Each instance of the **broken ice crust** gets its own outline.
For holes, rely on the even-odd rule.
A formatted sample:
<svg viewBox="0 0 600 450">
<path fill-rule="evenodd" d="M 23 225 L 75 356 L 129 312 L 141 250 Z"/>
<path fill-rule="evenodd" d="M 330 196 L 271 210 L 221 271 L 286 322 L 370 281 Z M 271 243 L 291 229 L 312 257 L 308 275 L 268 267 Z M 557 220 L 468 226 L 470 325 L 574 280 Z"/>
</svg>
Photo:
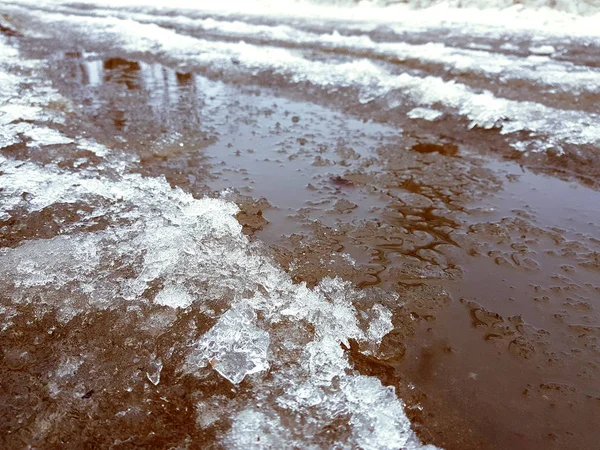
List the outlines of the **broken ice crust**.
<svg viewBox="0 0 600 450">
<path fill-rule="evenodd" d="M 383 336 L 392 329 L 391 312 L 377 303 L 366 314 L 373 317 L 365 329 L 360 327 L 353 301 L 363 297 L 363 293 L 355 292 L 349 284 L 338 279 L 326 278 L 312 291 L 303 284 L 295 286 L 283 271 L 271 266 L 279 280 L 276 290 L 236 302 L 195 345 L 186 362 L 185 370 L 193 373 L 207 364 L 232 383 L 237 384 L 253 373 L 263 375 L 251 381 L 252 395 L 262 406 L 259 410 L 249 403 L 234 417 L 231 429 L 224 439 L 228 448 L 245 448 L 258 442 L 268 447 L 270 442 L 281 446 L 288 442 L 290 447 L 319 445 L 318 435 L 324 427 L 343 416 L 350 425 L 340 444 L 363 448 L 415 448 L 419 446 L 393 388 L 383 386 L 377 379 L 356 374 L 352 369 L 340 344 L 356 339 L 366 347 L 378 346 Z"/>
<path fill-rule="evenodd" d="M 274 264 L 260 247 L 250 242 L 235 218 L 237 205 L 218 199 L 206 198 L 198 200 L 180 190 L 173 190 L 165 180 L 144 178 L 138 175 L 122 175 L 121 179 L 109 181 L 84 172 L 74 173 L 28 163 L 19 163 L 1 158 L 3 204 L 25 207 L 32 211 L 50 207 L 55 204 L 87 201 L 98 208 L 89 215 L 103 214 L 123 224 L 110 230 L 59 236 L 45 240 L 31 240 L 13 249 L 3 249 L 0 253 L 1 280 L 14 280 L 8 290 L 14 304 L 29 303 L 37 309 L 50 304 L 57 308 L 64 323 L 89 310 L 116 307 L 115 299 L 138 304 L 150 284 L 162 280 L 164 287 L 153 298 L 154 307 L 182 309 L 215 298 L 224 311 L 211 329 L 191 346 L 182 371 L 193 375 L 209 366 L 235 385 L 254 374 L 261 375 L 251 381 L 251 398 L 237 404 L 230 432 L 224 438 L 230 448 L 244 448 L 249 428 L 264 435 L 266 442 L 281 433 L 292 436 L 299 446 L 319 442 L 318 434 L 323 427 L 343 415 L 351 426 L 339 438 L 342 445 L 365 448 L 403 448 L 415 439 L 401 402 L 390 387 L 385 387 L 377 380 L 354 372 L 340 344 L 355 339 L 364 351 L 375 354 L 383 336 L 393 329 L 390 310 L 369 300 L 366 293 L 354 290 L 350 283 L 326 277 L 315 289 L 292 282 L 288 274 Z M 160 370 L 156 367 L 147 372 L 148 380 L 155 385 L 159 383 Z M 118 266 L 129 266 L 136 276 L 119 277 Z M 24 203 L 19 194 L 28 191 L 32 199 Z M 353 305 L 361 301 L 361 318 Z M 45 304 L 30 302 L 41 295 Z M 263 405 L 259 414 L 255 411 L 256 401 Z"/>
<path fill-rule="evenodd" d="M 153 303 L 158 307 L 185 309 L 195 302 L 204 302 L 199 286 L 205 286 L 208 298 L 220 298 L 225 290 L 233 294 L 229 308 L 219 316 L 215 325 L 191 347 L 182 371 L 193 375 L 209 365 L 232 384 L 238 384 L 251 374 L 261 374 L 251 382 L 252 401 L 238 403 L 229 433 L 223 438 L 229 448 L 247 448 L 248 436 L 263 436 L 263 442 L 277 440 L 284 435 L 293 437 L 297 446 L 318 445 L 320 430 L 342 415 L 351 426 L 339 437 L 340 445 L 364 448 L 404 448 L 417 442 L 393 388 L 382 386 L 378 379 L 355 374 L 341 346 L 351 339 L 358 341 L 363 350 L 374 354 L 383 336 L 392 329 L 391 312 L 380 304 L 372 304 L 359 319 L 354 303 L 367 301 L 365 293 L 354 290 L 348 281 L 326 278 L 314 289 L 296 284 L 241 232 L 241 226 L 236 220 L 237 206 L 222 200 L 207 198 L 197 200 L 179 190 L 172 190 L 166 181 L 125 174 L 119 181 L 109 181 L 26 163 L 16 165 L 2 158 L 4 196 L 15 196 L 25 188 L 33 195 L 28 207 L 34 210 L 55 204 L 93 198 L 120 199 L 109 206 L 99 201 L 104 213 L 116 218 L 128 219 L 127 224 L 118 229 L 27 242 L 15 249 L 3 249 L 0 255 L 2 280 L 14 279 L 13 302 L 28 302 L 37 295 L 44 293 L 46 301 L 60 307 L 64 322 L 89 309 L 113 307 L 112 297 L 136 303 L 149 284 L 156 280 L 165 280 L 165 287 L 155 297 Z M 117 278 L 113 267 L 102 262 L 110 259 L 131 265 L 137 276 L 131 278 Z M 156 386 L 161 379 L 158 366 L 147 372 L 148 380 Z M 47 293 L 48 282 L 53 284 L 54 292 Z M 243 292 L 255 292 L 249 299 Z M 255 401 L 263 405 L 258 412 Z M 4 205 L 15 203 L 5 198 Z"/>
<path fill-rule="evenodd" d="M 192 305 L 206 303 L 203 307 L 223 310 L 212 327 L 191 345 L 181 372 L 193 375 L 212 369 L 235 385 L 252 376 L 250 397 L 240 398 L 234 410 L 231 429 L 223 438 L 228 448 L 246 448 L 247 436 L 257 433 L 267 442 L 284 435 L 292 438 L 295 446 L 319 445 L 321 429 L 343 418 L 351 425 L 337 437 L 341 446 L 368 448 L 417 448 L 418 443 L 393 388 L 383 386 L 378 379 L 356 374 L 341 346 L 355 339 L 364 352 L 375 354 L 383 336 L 393 329 L 391 311 L 340 279 L 326 278 L 312 290 L 304 284 L 294 284 L 287 273 L 275 265 L 260 246 L 249 241 L 235 217 L 238 207 L 233 203 L 211 198 L 196 199 L 180 190 L 172 189 L 165 180 L 124 174 L 117 181 L 100 178 L 92 172 L 74 173 L 49 166 L 0 159 L 2 203 L 9 215 L 15 206 L 33 212 L 59 204 L 75 204 L 86 201 L 92 208 L 89 216 L 105 215 L 120 225 L 104 230 L 27 241 L 15 248 L 0 251 L 0 276 L 14 305 L 29 304 L 41 312 L 51 304 L 64 324 L 89 310 L 118 308 L 118 302 L 145 303 L 143 295 L 151 284 L 159 282 L 164 286 L 151 301 L 155 308 L 170 308 L 186 313 Z M 154 386 L 160 383 L 160 370 L 169 360 L 148 366 L 146 376 Z M 129 267 L 133 277 L 119 274 L 123 266 Z M 53 391 L 60 391 L 60 379 L 55 380 Z M 166 332 L 171 322 L 157 324 Z M 397 304 L 398 298 L 387 298 L 387 304 Z M 23 191 L 29 192 L 29 200 L 21 199 Z M 362 314 L 354 307 L 360 301 Z"/>
<path fill-rule="evenodd" d="M 324 278 L 315 288 L 293 283 L 289 275 L 272 261 L 262 244 L 249 241 L 236 217 L 239 207 L 219 197 L 197 199 L 182 190 L 172 188 L 164 178 L 149 178 L 127 172 L 124 156 L 93 141 L 64 137 L 51 127 L 61 114 L 41 126 L 27 124 L 28 117 L 39 110 L 5 109 L 3 118 L 11 127 L 2 146 L 26 136 L 35 146 L 68 145 L 92 151 L 102 161 L 99 168 L 75 171 L 49 163 L 44 165 L 0 156 L 0 218 L 26 222 L 42 212 L 51 216 L 54 225 L 43 232 L 20 236 L 13 246 L 0 248 L 0 274 L 2 331 L 15 327 L 25 310 L 32 323 L 51 322 L 50 336 L 56 327 L 82 334 L 99 312 L 112 313 L 111 331 L 133 345 L 121 356 L 106 360 L 107 347 L 117 347 L 108 335 L 92 345 L 84 340 L 79 348 L 60 333 L 44 351 L 60 352 L 61 357 L 48 372 L 47 391 L 59 411 L 68 411 L 74 399 L 91 400 L 101 396 L 100 389 L 82 385 L 83 373 L 109 374 L 103 382 L 121 396 L 142 388 L 138 404 L 128 396 L 113 420 L 137 413 L 157 390 L 184 377 L 206 378 L 215 372 L 238 388 L 227 407 L 217 411 L 229 427 L 218 436 L 225 448 L 351 448 L 378 449 L 421 448 L 394 388 L 383 386 L 377 378 L 360 375 L 352 366 L 342 346 L 355 341 L 362 352 L 377 356 L 382 338 L 393 329 L 392 309 L 400 304 L 397 295 L 375 291 L 360 291 L 339 278 Z M 32 420 L 43 440 L 57 430 L 44 424 L 53 412 L 45 409 Z M 195 404 L 197 415 L 220 400 L 220 394 L 204 391 Z M 156 340 L 154 349 L 146 354 L 134 345 L 143 331 Z M 5 86 L 0 96 L 18 106 L 17 92 Z M 54 218 L 63 208 L 74 213 L 68 221 Z M 144 385 L 127 371 L 138 365 Z M 50 91 L 34 91 L 42 106 Z M 14 59 L 0 59 L 0 69 L 6 69 Z M 208 418 L 197 422 L 198 428 L 211 423 Z M 158 351 L 162 341 L 168 342 L 166 351 Z M 115 378 L 125 384 L 114 388 Z"/>
<path fill-rule="evenodd" d="M 270 341 L 269 334 L 252 323 L 256 320 L 256 315 L 253 310 L 244 303 L 240 303 L 223 314 L 215 326 L 207 333 L 203 337 L 198 346 L 199 353 L 196 357 L 209 362 L 212 367 L 221 375 L 234 384 L 238 384 L 248 375 L 269 369 L 267 354 Z M 194 363 L 195 359 L 190 359 L 190 365 Z"/>
</svg>

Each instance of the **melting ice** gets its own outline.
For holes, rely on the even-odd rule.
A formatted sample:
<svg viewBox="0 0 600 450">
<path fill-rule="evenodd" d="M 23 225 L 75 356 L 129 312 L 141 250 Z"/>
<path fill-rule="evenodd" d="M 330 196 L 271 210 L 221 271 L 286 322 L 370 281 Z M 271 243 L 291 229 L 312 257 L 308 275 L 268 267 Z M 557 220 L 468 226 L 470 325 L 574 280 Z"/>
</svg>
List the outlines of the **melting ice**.
<svg viewBox="0 0 600 450">
<path fill-rule="evenodd" d="M 379 380 L 356 373 L 342 347 L 355 339 L 363 352 L 376 355 L 383 336 L 392 329 L 392 309 L 401 303 L 392 293 L 358 291 L 340 279 L 325 278 L 313 290 L 304 284 L 294 284 L 286 272 L 275 265 L 261 244 L 249 242 L 236 218 L 237 205 L 219 198 L 197 199 L 179 189 L 174 189 L 163 179 L 128 173 L 118 152 L 102 148 L 96 142 L 60 136 L 45 126 L 32 125 L 28 132 L 35 145 L 71 145 L 92 150 L 103 161 L 98 168 L 74 172 L 51 164 L 41 165 L 0 156 L 0 213 L 3 218 L 27 219 L 31 214 L 67 206 L 78 211 L 79 224 L 61 223 L 57 234 L 43 239 L 33 237 L 12 248 L 0 248 L 0 282 L 3 292 L 2 315 L 5 329 L 10 328 L 20 306 L 27 305 L 40 320 L 50 311 L 58 311 L 57 319 L 66 324 L 97 310 L 118 310 L 127 304 L 127 310 L 141 315 L 144 307 L 152 312 L 147 322 L 158 336 L 167 332 L 177 318 L 188 318 L 190 327 L 183 364 L 168 369 L 177 374 L 203 378 L 215 371 L 234 386 L 244 386 L 245 391 L 217 412 L 228 417 L 231 428 L 219 438 L 227 448 L 320 448 L 324 447 L 378 449 L 422 448 L 392 387 L 383 386 Z M 51 394 L 57 402 L 65 385 L 72 381 L 85 356 L 64 354 L 62 366 L 51 374 Z M 163 373 L 174 360 L 153 355 L 145 362 L 144 373 L 151 386 L 163 386 Z M 350 425 L 335 435 L 335 443 L 324 439 L 322 432 L 341 420 Z M 200 327 L 198 312 L 215 322 L 197 338 L 193 323 Z M 198 412 L 219 404 L 222 398 L 218 395 L 196 402 Z M 90 230 L 77 226 L 102 217 L 107 224 Z M 13 125 L 25 124 L 28 111 L 10 120 Z M 7 95 L 4 100 L 18 105 L 18 97 Z M 0 64 L 5 71 L 12 63 L 6 60 Z M 92 390 L 77 395 L 89 398 Z"/>
<path fill-rule="evenodd" d="M 125 174 L 118 180 L 106 181 L 91 173 L 72 173 L 29 163 L 16 163 L 1 157 L 0 168 L 5 174 L 0 180 L 2 205 L 22 205 L 33 210 L 59 203 L 89 201 L 105 214 L 126 223 L 115 229 L 28 241 L 15 248 L 0 250 L 0 279 L 15 303 L 26 302 L 39 309 L 45 306 L 32 299 L 43 297 L 43 304 L 59 305 L 65 322 L 93 308 L 113 308 L 116 302 L 140 302 L 142 293 L 153 283 L 159 281 L 167 285 L 151 300 L 158 306 L 184 309 L 194 302 L 205 302 L 207 307 L 224 309 L 211 329 L 190 345 L 183 372 L 200 375 L 205 370 L 214 370 L 235 385 L 252 376 L 252 399 L 241 402 L 230 412 L 234 414 L 233 425 L 225 439 L 232 448 L 245 448 L 249 429 L 267 437 L 264 442 L 283 438 L 293 446 L 319 445 L 318 432 L 342 414 L 351 425 L 349 433 L 337 445 L 366 448 L 402 448 L 419 446 L 393 388 L 382 386 L 379 380 L 357 374 L 352 368 L 341 346 L 351 339 L 358 341 L 365 352 L 375 353 L 383 336 L 393 328 L 390 311 L 338 279 L 325 279 L 314 289 L 293 283 L 284 271 L 272 263 L 264 251 L 247 240 L 235 218 L 237 206 L 219 199 L 196 199 L 180 190 L 174 190 L 163 180 Z M 132 278 L 118 277 L 115 265 L 130 265 L 136 275 Z M 156 366 L 146 374 L 153 385 L 160 382 L 160 368 Z M 26 188 L 33 200 L 25 205 L 13 197 Z M 366 306 L 367 321 L 356 310 L 357 301 Z M 259 412 L 254 402 L 262 405 Z"/>
</svg>

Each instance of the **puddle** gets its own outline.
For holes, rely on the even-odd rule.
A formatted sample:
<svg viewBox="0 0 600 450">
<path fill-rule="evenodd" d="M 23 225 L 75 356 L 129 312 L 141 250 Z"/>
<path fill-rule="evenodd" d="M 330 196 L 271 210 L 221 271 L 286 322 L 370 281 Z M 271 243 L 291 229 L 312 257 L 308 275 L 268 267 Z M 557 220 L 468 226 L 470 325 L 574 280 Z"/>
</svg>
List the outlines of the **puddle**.
<svg viewBox="0 0 600 450">
<path fill-rule="evenodd" d="M 575 183 L 533 173 L 514 162 L 481 157 L 471 146 L 431 134 L 429 128 L 408 134 L 398 127 L 371 123 L 313 104 L 276 96 L 266 89 L 235 86 L 192 75 L 183 82 L 176 72 L 156 64 L 102 63 L 102 71 L 117 74 L 97 76 L 106 82 L 147 91 L 158 124 L 166 116 L 181 117 L 178 100 L 185 97 L 185 117 L 198 117 L 196 124 L 217 137 L 200 151 L 211 170 L 206 184 L 212 192 L 231 188 L 256 199 L 265 197 L 269 205 L 261 211 L 268 223 L 255 234 L 262 242 L 294 251 L 293 265 L 311 264 L 313 274 L 345 274 L 339 261 L 320 271 L 329 255 L 348 253 L 359 268 L 359 287 L 377 285 L 389 288 L 429 283 L 449 293 L 450 303 L 419 308 L 431 292 L 420 294 L 407 308 L 416 315 L 415 336 L 404 343 L 408 351 L 395 367 L 428 398 L 421 403 L 429 411 L 455 412 L 478 428 L 477 436 L 491 448 L 532 448 L 570 439 L 570 433 L 579 434 L 583 446 L 587 445 L 585 430 L 591 426 L 590 410 L 596 408 L 599 395 L 591 374 L 596 373 L 597 349 L 582 343 L 595 340 L 599 294 L 597 253 L 600 194 Z M 427 422 L 442 430 L 443 416 Z M 314 279 L 298 268 L 295 279 Z M 305 236 L 302 246 L 288 236 Z M 562 387 L 547 393 L 549 382 Z M 328 240 L 310 239 L 330 232 Z M 573 408 L 582 414 L 575 420 Z M 580 326 L 593 327 L 582 333 Z M 317 233 L 315 223 L 325 231 Z M 189 189 L 185 182 L 176 185 Z"/>
</svg>

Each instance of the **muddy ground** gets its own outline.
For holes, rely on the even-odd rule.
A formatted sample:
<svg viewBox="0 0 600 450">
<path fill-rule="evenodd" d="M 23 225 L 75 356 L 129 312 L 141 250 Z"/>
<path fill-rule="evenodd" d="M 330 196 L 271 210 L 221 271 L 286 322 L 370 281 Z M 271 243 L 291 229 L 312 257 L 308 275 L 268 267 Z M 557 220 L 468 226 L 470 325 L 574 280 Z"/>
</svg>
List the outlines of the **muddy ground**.
<svg viewBox="0 0 600 450">
<path fill-rule="evenodd" d="M 43 75 L 73 107 L 54 105 L 67 116 L 59 130 L 70 137 L 84 137 L 132 156 L 128 171 L 161 178 L 197 197 L 222 195 L 238 204 L 244 232 L 267 251 L 295 282 L 315 286 L 325 277 L 340 277 L 360 288 L 396 292 L 403 303 L 394 310 L 394 330 L 384 337 L 381 356 L 366 356 L 353 341 L 346 350 L 356 370 L 394 386 L 421 441 L 449 449 L 598 449 L 600 406 L 600 227 L 599 165 L 597 158 L 520 153 L 509 147 L 495 130 L 466 129 L 459 118 L 449 116 L 435 123 L 387 114 L 375 105 L 341 107 L 326 96 L 252 80 L 221 81 L 217 75 L 187 71 L 142 55 L 137 59 L 105 49 L 84 49 L 81 43 L 16 36 L 10 37 L 25 55 L 50 62 Z M 77 441 L 90 448 L 115 444 L 164 448 L 174 444 L 200 448 L 213 446 L 223 424 L 198 428 L 200 412 L 192 413 L 196 400 L 212 390 L 229 397 L 230 385 L 215 373 L 203 381 L 178 376 L 165 366 L 158 388 L 146 379 L 144 361 L 110 376 L 112 367 L 122 367 L 127 346 L 162 352 L 182 333 L 175 318 L 171 334 L 159 338 L 158 350 L 147 347 L 152 325 L 130 322 L 140 331 L 131 337 L 111 327 L 128 316 L 124 311 L 101 311 L 65 324 L 50 315 L 33 322 L 25 305 L 11 327 L 2 331 L 0 426 L 4 448 L 58 448 Z M 81 222 L 86 204 L 54 205 L 34 214 L 16 212 L 0 224 L 0 246 L 13 249 L 32 239 L 51 239 L 72 225 L 81 233 L 111 227 L 110 217 Z M 64 411 L 48 394 L 48 383 L 62 347 L 96 347 L 103 360 L 77 382 L 87 390 Z M 8 158 L 76 169 L 97 165 L 94 154 L 69 144 L 38 147 L 24 139 L 0 150 Z M 149 398 L 148 415 L 122 420 L 115 413 L 137 398 Z M 138 384 L 129 392 L 118 390 L 124 376 L 139 372 Z M 207 318 L 196 333 L 208 330 L 214 322 Z"/>
</svg>

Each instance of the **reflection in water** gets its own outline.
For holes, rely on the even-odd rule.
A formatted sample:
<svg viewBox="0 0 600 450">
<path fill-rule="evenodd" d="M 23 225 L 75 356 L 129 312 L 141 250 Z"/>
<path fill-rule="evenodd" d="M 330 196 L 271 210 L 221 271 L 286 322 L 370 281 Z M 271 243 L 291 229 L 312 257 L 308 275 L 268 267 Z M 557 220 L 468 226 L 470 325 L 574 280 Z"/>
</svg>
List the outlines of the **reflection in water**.
<svg viewBox="0 0 600 450">
<path fill-rule="evenodd" d="M 178 84 L 182 86 L 185 86 L 193 83 L 193 78 L 191 73 L 184 73 L 176 72 L 176 76 Z"/>
<path fill-rule="evenodd" d="M 129 61 L 119 58 L 113 58 L 111 59 L 105 60 L 103 64 L 104 82 L 112 82 L 124 84 L 129 89 L 138 89 L 140 81 L 140 64 L 137 62 Z"/>
<path fill-rule="evenodd" d="M 222 88 L 222 83 L 208 84 L 203 77 L 195 74 L 176 71 L 161 65 L 119 58 L 93 59 L 93 55 L 82 52 L 70 52 L 58 55 L 62 64 L 57 64 L 60 82 L 80 107 L 79 113 L 88 120 L 86 133 L 103 145 L 132 153 L 139 162 L 132 170 L 151 176 L 164 176 L 171 184 L 185 186 L 190 192 L 203 193 L 206 189 L 204 173 L 207 161 L 203 149 L 216 142 L 216 132 L 208 124 L 215 114 L 207 99 L 219 93 Z"/>
<path fill-rule="evenodd" d="M 111 58 L 103 60 L 94 60 L 83 52 L 69 52 L 65 54 L 66 61 L 71 61 L 75 64 L 69 71 L 70 81 L 82 87 L 99 88 L 86 91 L 86 96 L 93 95 L 89 102 L 98 115 L 108 113 L 108 117 L 118 133 L 142 131 L 137 129 L 140 121 L 135 117 L 140 114 L 151 114 L 164 134 L 180 134 L 197 131 L 200 127 L 200 110 L 203 105 L 203 93 L 197 90 L 197 77 L 190 73 L 178 72 L 161 65 L 128 60 L 121 58 Z M 138 105 L 131 105 L 132 100 L 122 91 L 123 87 L 128 91 L 138 91 L 137 97 L 146 99 Z"/>
</svg>

